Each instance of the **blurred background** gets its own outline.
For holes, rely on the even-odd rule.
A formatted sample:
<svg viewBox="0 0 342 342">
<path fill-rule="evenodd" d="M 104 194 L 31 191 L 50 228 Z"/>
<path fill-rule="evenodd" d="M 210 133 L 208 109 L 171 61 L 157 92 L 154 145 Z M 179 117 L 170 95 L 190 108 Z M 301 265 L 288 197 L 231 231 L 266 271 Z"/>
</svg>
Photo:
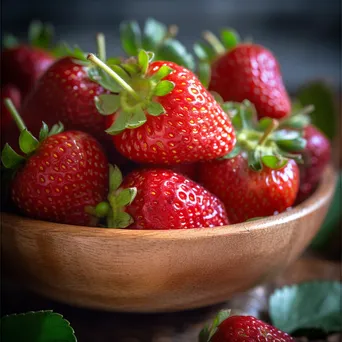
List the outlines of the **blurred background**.
<svg viewBox="0 0 342 342">
<path fill-rule="evenodd" d="M 95 51 L 95 32 L 102 31 L 107 35 L 107 52 L 116 54 L 120 53 L 118 34 L 118 25 L 122 20 L 136 19 L 142 24 L 149 16 L 168 24 L 176 24 L 180 27 L 179 38 L 189 49 L 199 37 L 202 31 L 208 29 L 216 32 L 223 27 L 234 27 L 244 38 L 252 37 L 254 41 L 264 45 L 273 51 L 278 58 L 282 68 L 285 82 L 290 92 L 295 92 L 297 88 L 305 82 L 324 77 L 336 90 L 340 88 L 341 36 L 341 5 L 340 0 L 288 0 L 284 1 L 264 0 L 110 0 L 63 0 L 55 1 L 33 0 L 2 0 L 2 34 L 6 32 L 25 38 L 30 20 L 35 19 L 51 23 L 55 26 L 57 36 L 71 44 L 77 44 L 87 51 Z"/>
</svg>

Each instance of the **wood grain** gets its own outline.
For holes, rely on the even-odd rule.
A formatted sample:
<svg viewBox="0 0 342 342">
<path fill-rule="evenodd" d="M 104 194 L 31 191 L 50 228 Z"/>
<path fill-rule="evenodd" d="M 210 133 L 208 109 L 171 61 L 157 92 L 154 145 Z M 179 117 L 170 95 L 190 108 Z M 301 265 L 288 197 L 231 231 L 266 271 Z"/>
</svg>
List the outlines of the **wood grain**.
<svg viewBox="0 0 342 342">
<path fill-rule="evenodd" d="M 3 213 L 2 218 L 2 234 L 1 239 L 3 263 L 13 276 L 36 292 L 54 299 L 74 305 L 100 309 L 139 312 L 173 311 L 201 307 L 224 301 L 233 295 L 251 288 L 275 276 L 296 259 L 308 244 L 319 228 L 327 211 L 334 190 L 336 179 L 336 171 L 330 166 L 326 171 L 319 187 L 311 198 L 292 210 L 274 217 L 246 223 L 210 229 L 200 229 L 157 231 L 114 230 L 80 227 L 38 221 Z"/>
</svg>

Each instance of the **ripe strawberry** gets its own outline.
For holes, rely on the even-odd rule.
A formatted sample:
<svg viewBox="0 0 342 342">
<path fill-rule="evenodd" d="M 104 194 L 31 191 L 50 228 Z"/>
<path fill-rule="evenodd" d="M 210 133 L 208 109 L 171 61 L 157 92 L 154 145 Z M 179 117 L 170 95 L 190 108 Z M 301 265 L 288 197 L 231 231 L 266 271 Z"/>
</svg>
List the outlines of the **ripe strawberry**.
<svg viewBox="0 0 342 342">
<path fill-rule="evenodd" d="M 47 68 L 55 61 L 55 57 L 48 50 L 52 36 L 52 30 L 51 26 L 43 24 L 39 22 L 32 22 L 29 28 L 29 44 L 17 42 L 15 38 L 11 36 L 9 40 L 5 38 L 5 48 L 1 53 L 1 79 L 2 85 L 12 84 L 18 88 L 21 92 L 23 99 L 33 87 L 36 81 Z"/>
<path fill-rule="evenodd" d="M 211 33 L 207 33 L 205 37 L 216 49 L 218 56 L 212 60 L 211 69 L 211 76 L 209 89 L 218 93 L 226 101 L 233 101 L 240 102 L 246 99 L 250 101 L 255 105 L 259 118 L 264 117 L 279 119 L 289 114 L 291 110 L 291 103 L 283 82 L 279 65 L 274 55 L 263 46 L 249 43 L 237 43 L 232 45 L 229 39 L 224 47 Z"/>
<path fill-rule="evenodd" d="M 109 202 L 112 208 L 107 216 L 107 225 L 110 227 L 116 227 L 129 226 L 130 229 L 154 229 L 158 230 L 169 229 L 181 229 L 207 227 L 214 227 L 228 224 L 227 217 L 222 203 L 214 196 L 201 186 L 182 175 L 166 169 L 157 169 L 136 170 L 126 176 L 121 184 L 122 179 L 120 174 L 115 176 L 119 181 L 110 182 L 117 184 L 110 189 Z M 118 189 L 121 183 L 119 195 Z M 119 173 L 118 168 L 115 173 Z"/>
<path fill-rule="evenodd" d="M 4 103 L 4 99 L 6 98 L 10 98 L 16 108 L 20 108 L 21 100 L 21 95 L 19 89 L 15 86 L 11 84 L 7 84 L 1 88 L 1 132 L 4 132 L 9 126 L 12 121 L 12 118 L 10 113 L 6 107 Z"/>
<path fill-rule="evenodd" d="M 300 186 L 298 196 L 298 201 L 301 201 L 307 198 L 314 190 L 321 178 L 323 173 L 331 158 L 331 147 L 328 139 L 319 129 L 312 125 L 308 125 L 304 130 L 304 137 L 307 141 L 307 144 L 305 148 L 301 153 L 303 157 L 304 163 L 299 165 L 300 175 Z"/>
<path fill-rule="evenodd" d="M 177 164 L 187 162 L 195 162 L 201 160 L 208 160 L 222 156 L 231 151 L 235 144 L 235 135 L 230 120 L 210 93 L 205 89 L 192 72 L 172 62 L 157 61 L 149 64 L 149 56 L 145 51 L 141 50 L 138 57 L 138 64 L 132 63 L 108 67 L 93 55 L 89 55 L 88 59 L 98 66 L 98 70 L 112 77 L 111 91 L 119 92 L 119 95 L 102 95 L 97 98 L 97 105 L 100 112 L 107 115 L 116 113 L 108 119 L 112 125 L 107 129 L 108 133 L 113 135 L 113 141 L 118 151 L 128 158 L 141 163 L 166 164 Z"/>
<path fill-rule="evenodd" d="M 211 192 L 220 198 L 224 204 L 231 223 L 239 223 L 255 217 L 263 217 L 282 212 L 293 205 L 298 191 L 299 183 L 299 172 L 297 164 L 287 157 L 296 157 L 288 153 L 294 149 L 302 147 L 305 143 L 298 132 L 290 131 L 275 131 L 276 120 L 265 119 L 258 123 L 258 129 L 250 125 L 245 120 L 243 129 L 238 130 L 238 149 L 232 155 L 228 155 L 226 159 L 217 160 L 201 163 L 198 171 L 199 182 Z M 240 114 L 249 111 L 247 106 L 233 118 L 233 123 L 238 122 L 241 118 Z"/>
<path fill-rule="evenodd" d="M 221 312 L 219 317 L 213 325 L 210 330 L 203 330 L 200 336 L 200 342 L 245 342 L 249 341 L 272 342 L 276 341 L 289 342 L 295 341 L 292 337 L 286 333 L 266 323 L 251 316 L 229 316 L 229 312 L 224 316 Z"/>
<path fill-rule="evenodd" d="M 37 141 L 26 129 L 18 114 L 12 114 L 20 121 L 19 125 L 21 132 L 19 140 L 22 151 L 27 155 L 26 159 L 14 152 L 8 144 L 3 148 L 2 161 L 6 168 L 18 168 L 11 184 L 11 197 L 16 206 L 26 215 L 32 218 L 68 224 L 93 226 L 97 223 L 96 217 L 92 216 L 87 209 L 105 200 L 108 189 L 108 164 L 107 159 L 98 142 L 92 137 L 84 132 L 76 131 L 61 132 L 61 127 L 54 126 L 49 134 L 48 127 L 44 124 Z"/>
</svg>

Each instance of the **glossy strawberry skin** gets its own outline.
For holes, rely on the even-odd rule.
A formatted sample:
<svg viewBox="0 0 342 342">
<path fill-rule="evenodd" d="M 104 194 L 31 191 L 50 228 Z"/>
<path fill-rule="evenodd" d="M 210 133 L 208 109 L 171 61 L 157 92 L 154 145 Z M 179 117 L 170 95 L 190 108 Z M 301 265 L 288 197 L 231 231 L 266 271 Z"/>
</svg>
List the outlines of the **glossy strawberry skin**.
<svg viewBox="0 0 342 342">
<path fill-rule="evenodd" d="M 304 151 L 302 152 L 304 163 L 298 165 L 300 170 L 300 187 L 298 197 L 298 201 L 301 201 L 305 199 L 313 192 L 321 178 L 323 173 L 331 158 L 331 147 L 328 139 L 319 129 L 312 125 L 308 125 L 304 131 L 304 138 L 308 141 Z"/>
<path fill-rule="evenodd" d="M 220 94 L 224 101 L 232 101 L 241 102 L 247 98 L 255 105 L 259 118 L 267 116 L 272 118 L 279 119 L 284 117 L 290 113 L 291 109 L 291 105 L 289 97 L 284 86 L 278 62 L 270 51 L 259 45 L 251 44 L 241 44 L 218 58 L 212 65 L 212 74 L 209 89 Z"/>
<path fill-rule="evenodd" d="M 108 188 L 108 161 L 101 147 L 95 139 L 86 133 L 75 131 L 68 131 L 51 136 L 43 141 L 34 154 L 16 174 L 11 187 L 11 196 L 14 203 L 25 215 L 36 219 L 76 225 L 94 225 L 93 218 L 85 212 L 85 206 L 93 206 L 106 199 Z"/>
<path fill-rule="evenodd" d="M 210 160 L 224 155 L 233 149 L 236 141 L 235 134 L 230 120 L 213 97 L 203 86 L 192 72 L 172 62 L 157 61 L 150 64 L 149 69 L 149 75 L 155 74 L 163 64 L 170 67 L 175 71 L 163 79 L 173 82 L 175 87 L 169 94 L 159 97 L 155 97 L 155 101 L 160 103 L 165 109 L 165 113 L 157 117 L 146 114 L 148 122 L 135 129 L 128 129 L 112 138 L 118 151 L 128 158 L 140 163 L 167 164 L 189 163 L 201 160 Z M 112 116 L 109 125 L 116 119 Z"/>
<path fill-rule="evenodd" d="M 170 170 L 164 169 L 147 169 L 134 171 L 125 178 L 121 188 L 133 187 L 137 187 L 137 195 L 132 204 L 125 209 L 133 218 L 135 222 L 128 228 L 133 229 L 154 229 L 158 230 L 171 229 L 179 229 L 209 227 L 214 227 L 228 224 L 227 217 L 223 205 L 215 196 L 211 194 L 201 186 L 185 177 Z"/>
<path fill-rule="evenodd" d="M 291 342 L 295 340 L 289 335 L 268 324 L 265 323 L 251 316 L 231 316 L 224 321 L 220 324 L 217 331 L 212 338 L 210 342 L 252 342 L 256 341 L 261 342 Z"/>
<path fill-rule="evenodd" d="M 281 169 L 273 170 L 264 166 L 263 170 L 259 172 L 254 171 L 248 167 L 247 159 L 239 155 L 232 159 L 213 161 L 199 164 L 199 182 L 211 192 L 221 199 L 225 206 L 230 223 L 239 223 L 255 217 L 264 217 L 285 211 L 288 208 L 292 206 L 296 198 L 299 186 L 299 172 L 298 167 L 295 162 L 291 160 Z"/>
<path fill-rule="evenodd" d="M 7 129 L 9 125 L 12 121 L 12 118 L 10 113 L 6 107 L 4 103 L 5 98 L 10 98 L 17 109 L 18 110 L 20 109 L 21 99 L 21 94 L 18 88 L 15 86 L 11 84 L 6 84 L 8 85 L 3 86 L 1 90 L 1 132 L 3 132 L 3 130 Z"/>
<path fill-rule="evenodd" d="M 1 78 L 2 84 L 12 84 L 19 88 L 24 98 L 32 89 L 38 79 L 55 60 L 55 58 L 48 52 L 42 49 L 25 45 L 20 45 L 16 47 L 4 49 L 1 54 Z"/>
<path fill-rule="evenodd" d="M 38 134 L 42 121 L 46 122 L 50 126 L 61 120 L 66 130 L 80 130 L 90 134 L 96 138 L 104 147 L 111 161 L 121 166 L 125 159 L 117 153 L 113 147 L 110 137 L 104 131 L 106 127 L 106 121 L 105 117 L 99 114 L 94 103 L 94 97 L 101 94 L 108 92 L 99 85 L 88 78 L 87 67 L 76 63 L 72 57 L 65 57 L 53 64 L 44 74 L 37 83 L 35 89 L 29 95 L 22 107 L 21 114 L 33 134 Z"/>
</svg>

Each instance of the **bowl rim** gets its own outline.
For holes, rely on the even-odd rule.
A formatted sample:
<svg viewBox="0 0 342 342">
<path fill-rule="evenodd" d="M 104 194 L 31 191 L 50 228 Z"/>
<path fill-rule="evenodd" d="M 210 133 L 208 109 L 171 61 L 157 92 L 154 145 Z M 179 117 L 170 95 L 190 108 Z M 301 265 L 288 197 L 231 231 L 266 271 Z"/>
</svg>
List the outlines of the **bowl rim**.
<svg viewBox="0 0 342 342">
<path fill-rule="evenodd" d="M 20 227 L 21 223 L 26 225 L 30 222 L 30 229 L 36 231 L 42 231 L 54 234 L 68 234 L 71 236 L 77 236 L 99 238 L 103 237 L 126 238 L 144 238 L 182 240 L 206 238 L 223 235 L 230 235 L 247 234 L 253 231 L 258 231 L 267 229 L 273 226 L 278 226 L 284 223 L 288 223 L 307 215 L 316 210 L 330 200 L 335 189 L 335 185 L 337 180 L 337 171 L 332 165 L 328 165 L 315 192 L 307 199 L 298 205 L 282 213 L 276 215 L 258 219 L 254 221 L 250 221 L 236 224 L 207 228 L 172 229 L 164 230 L 146 230 L 122 229 L 111 229 L 105 228 L 80 226 L 57 223 L 47 221 L 37 220 L 14 214 L 1 212 L 1 221 L 2 227 L 5 220 L 8 224 L 12 221 L 16 222 L 15 226 Z"/>
</svg>

